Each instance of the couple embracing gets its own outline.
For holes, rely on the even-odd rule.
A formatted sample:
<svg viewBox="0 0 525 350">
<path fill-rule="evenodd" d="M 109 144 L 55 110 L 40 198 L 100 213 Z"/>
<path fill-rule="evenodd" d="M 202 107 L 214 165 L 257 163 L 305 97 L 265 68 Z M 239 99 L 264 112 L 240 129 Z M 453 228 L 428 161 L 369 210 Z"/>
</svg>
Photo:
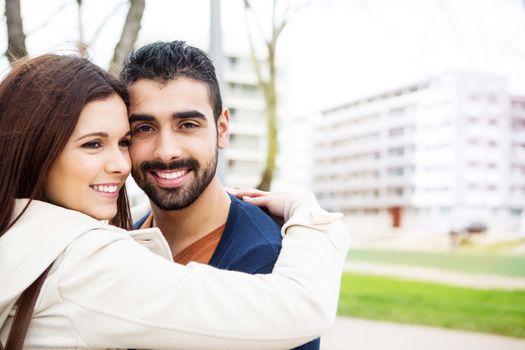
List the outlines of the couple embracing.
<svg viewBox="0 0 525 350">
<path fill-rule="evenodd" d="M 319 349 L 318 336 L 334 321 L 341 271 L 349 240 L 337 215 L 324 212 L 312 198 L 248 190 L 226 192 L 216 174 L 218 151 L 228 144 L 229 112 L 223 107 L 214 68 L 208 57 L 201 50 L 176 41 L 150 44 L 132 53 L 126 60 L 119 82 L 85 59 L 67 56 L 45 55 L 21 63 L 0 83 L 0 150 L 4 175 L 0 181 L 3 209 L 0 218 L 0 340 L 8 347 L 15 342 L 8 339 L 20 307 L 20 296 L 34 281 L 43 281 L 24 342 L 27 348 L 283 349 Z M 132 226 L 124 182 L 130 172 L 149 198 L 152 210 Z M 284 217 L 286 223 L 282 227 L 257 206 L 264 206 L 272 215 Z"/>
</svg>

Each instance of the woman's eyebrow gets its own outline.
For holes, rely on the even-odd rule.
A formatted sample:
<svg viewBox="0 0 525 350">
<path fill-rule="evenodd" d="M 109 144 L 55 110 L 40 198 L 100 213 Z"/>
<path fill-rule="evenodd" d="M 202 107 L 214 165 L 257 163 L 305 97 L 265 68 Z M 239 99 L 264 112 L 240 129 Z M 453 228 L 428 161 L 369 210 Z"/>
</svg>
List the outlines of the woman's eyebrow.
<svg viewBox="0 0 525 350">
<path fill-rule="evenodd" d="M 108 134 L 104 132 L 94 132 L 92 133 L 86 134 L 76 139 L 75 141 L 78 141 L 84 138 L 95 136 L 103 137 L 107 138 L 108 136 Z"/>
</svg>

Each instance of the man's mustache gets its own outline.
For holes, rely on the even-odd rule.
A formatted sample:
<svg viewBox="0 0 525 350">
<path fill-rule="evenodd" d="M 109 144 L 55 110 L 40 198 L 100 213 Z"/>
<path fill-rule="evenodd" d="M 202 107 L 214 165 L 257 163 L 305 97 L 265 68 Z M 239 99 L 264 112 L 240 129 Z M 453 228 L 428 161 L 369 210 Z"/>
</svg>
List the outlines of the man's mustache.
<svg viewBox="0 0 525 350">
<path fill-rule="evenodd" d="M 200 167 L 198 161 L 192 158 L 185 158 L 187 159 L 182 159 L 170 162 L 171 163 L 165 163 L 158 161 L 145 161 L 141 163 L 139 167 L 141 171 L 146 172 L 146 171 L 165 170 L 175 170 L 183 168 L 184 169 L 196 170 Z"/>
</svg>

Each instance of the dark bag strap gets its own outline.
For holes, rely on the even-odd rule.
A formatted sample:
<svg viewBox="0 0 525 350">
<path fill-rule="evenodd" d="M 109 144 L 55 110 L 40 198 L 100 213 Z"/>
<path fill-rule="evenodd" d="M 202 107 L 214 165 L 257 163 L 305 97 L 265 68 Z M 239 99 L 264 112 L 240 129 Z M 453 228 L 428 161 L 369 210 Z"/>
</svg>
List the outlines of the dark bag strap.
<svg viewBox="0 0 525 350">
<path fill-rule="evenodd" d="M 3 347 L 0 341 L 0 350 L 20 350 L 22 349 L 25 338 L 39 292 L 46 277 L 51 267 L 51 264 L 22 294 L 8 337 L 5 348 Z"/>
</svg>

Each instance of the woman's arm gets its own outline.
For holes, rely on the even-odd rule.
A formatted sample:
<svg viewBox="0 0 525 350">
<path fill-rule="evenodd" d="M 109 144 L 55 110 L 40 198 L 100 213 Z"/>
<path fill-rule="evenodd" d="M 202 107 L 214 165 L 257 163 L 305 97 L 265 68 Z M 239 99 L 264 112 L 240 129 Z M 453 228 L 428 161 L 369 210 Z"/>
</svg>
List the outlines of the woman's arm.
<svg viewBox="0 0 525 350">
<path fill-rule="evenodd" d="M 219 270 L 202 264 L 192 263 L 186 266 L 179 265 L 154 255 L 133 241 L 110 232 L 94 231 L 83 236 L 70 247 L 60 267 L 60 291 L 66 306 L 67 315 L 87 347 L 131 347 L 165 349 L 276 349 L 291 348 L 319 336 L 331 326 L 335 317 L 341 272 L 348 245 L 348 234 L 341 223 L 310 203 L 300 205 L 293 201 L 285 205 L 293 214 L 285 225 L 286 234 L 283 240 L 283 248 L 271 275 L 250 275 L 239 272 Z M 100 240 L 107 241 L 101 247 Z"/>
</svg>

